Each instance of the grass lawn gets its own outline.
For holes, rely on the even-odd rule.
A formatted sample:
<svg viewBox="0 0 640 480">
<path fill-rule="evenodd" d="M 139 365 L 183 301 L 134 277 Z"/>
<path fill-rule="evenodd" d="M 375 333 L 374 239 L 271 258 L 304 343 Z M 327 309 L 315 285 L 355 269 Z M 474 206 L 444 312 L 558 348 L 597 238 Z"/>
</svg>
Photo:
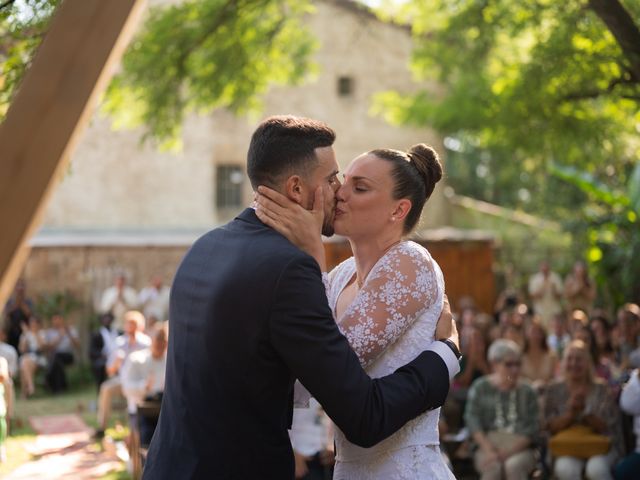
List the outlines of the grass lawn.
<svg viewBox="0 0 640 480">
<path fill-rule="evenodd" d="M 36 433 L 29 423 L 29 418 L 35 416 L 76 413 L 81 416 L 88 425 L 93 428 L 97 426 L 95 407 L 97 399 L 97 393 L 95 385 L 88 376 L 87 372 L 78 367 L 70 369 L 68 377 L 71 387 L 69 391 L 55 396 L 48 393 L 41 387 L 37 387 L 36 394 L 28 399 L 21 399 L 19 387 L 16 388 L 16 401 L 14 417 L 11 423 L 10 434 L 6 441 L 7 455 L 7 461 L 0 464 L 0 478 L 25 463 L 34 459 L 23 446 L 36 441 Z M 131 478 L 123 464 L 122 471 L 112 473 L 100 478 L 102 480 L 127 480 Z M 114 411 L 110 422 L 111 426 L 119 423 L 126 425 L 127 421 L 126 411 Z"/>
</svg>

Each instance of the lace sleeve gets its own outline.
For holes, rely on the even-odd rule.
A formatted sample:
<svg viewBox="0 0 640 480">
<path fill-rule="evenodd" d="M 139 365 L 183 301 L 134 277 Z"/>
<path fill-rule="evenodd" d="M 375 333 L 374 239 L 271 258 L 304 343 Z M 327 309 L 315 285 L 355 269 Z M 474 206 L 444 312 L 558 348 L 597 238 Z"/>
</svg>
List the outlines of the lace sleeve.
<svg viewBox="0 0 640 480">
<path fill-rule="evenodd" d="M 372 270 L 357 297 L 339 320 L 339 325 L 364 367 L 368 366 L 380 356 L 386 348 L 398 339 L 406 330 L 426 309 L 438 300 L 438 283 L 433 262 L 427 253 L 419 250 L 401 247 L 389 251 Z"/>
<path fill-rule="evenodd" d="M 322 272 L 322 280 L 325 290 L 327 297 L 329 297 L 330 291 L 331 290 L 330 285 L 329 274 L 328 276 L 327 272 Z"/>
</svg>

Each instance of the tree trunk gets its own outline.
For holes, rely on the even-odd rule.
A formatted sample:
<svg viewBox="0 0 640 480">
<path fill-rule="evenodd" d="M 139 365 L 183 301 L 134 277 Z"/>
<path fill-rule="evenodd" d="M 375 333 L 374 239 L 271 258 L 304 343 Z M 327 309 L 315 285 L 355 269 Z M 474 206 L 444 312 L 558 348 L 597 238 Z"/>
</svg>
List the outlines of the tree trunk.
<svg viewBox="0 0 640 480">
<path fill-rule="evenodd" d="M 599 18 L 603 21 L 614 37 L 620 46 L 624 54 L 630 63 L 629 70 L 634 81 L 640 83 L 640 29 L 622 3 L 618 0 L 588 0 L 589 8 L 594 11 Z"/>
</svg>

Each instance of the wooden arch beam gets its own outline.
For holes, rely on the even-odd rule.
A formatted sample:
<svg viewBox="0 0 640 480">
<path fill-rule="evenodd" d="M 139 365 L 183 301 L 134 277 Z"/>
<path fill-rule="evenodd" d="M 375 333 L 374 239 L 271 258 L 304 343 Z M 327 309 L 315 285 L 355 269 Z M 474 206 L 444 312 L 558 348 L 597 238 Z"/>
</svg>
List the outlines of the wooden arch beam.
<svg viewBox="0 0 640 480">
<path fill-rule="evenodd" d="M 98 95 L 104 90 L 116 64 L 118 63 L 143 11 L 145 0 L 64 0 L 55 13 L 48 31 L 29 68 L 0 128 L 0 310 L 4 305 L 29 253 L 27 242 L 39 225 L 50 194 L 68 165 L 69 158 L 96 104 Z"/>
</svg>

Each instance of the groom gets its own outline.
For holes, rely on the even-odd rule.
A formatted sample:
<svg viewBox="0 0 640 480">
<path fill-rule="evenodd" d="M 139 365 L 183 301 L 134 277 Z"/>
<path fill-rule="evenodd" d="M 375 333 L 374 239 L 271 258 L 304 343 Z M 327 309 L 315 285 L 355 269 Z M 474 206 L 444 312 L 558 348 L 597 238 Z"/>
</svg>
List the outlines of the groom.
<svg viewBox="0 0 640 480">
<path fill-rule="evenodd" d="M 177 270 L 172 288 L 170 306 L 171 331 L 167 362 L 166 384 L 159 422 L 150 447 L 143 478 L 147 480 L 170 479 L 294 479 L 294 459 L 287 431 L 291 424 L 293 383 L 299 379 L 351 442 L 367 448 L 389 436 L 411 419 L 444 403 L 450 380 L 459 369 L 455 348 L 440 342 L 391 375 L 378 379 L 369 379 L 344 336 L 339 331 L 329 309 L 319 267 L 315 261 L 276 232 L 259 221 L 253 209 L 246 209 L 233 221 L 204 235 L 194 243 Z M 275 188 L 300 204 L 310 207 L 317 187 L 324 189 L 326 224 L 323 233 L 331 235 L 338 167 L 333 149 L 334 131 L 319 121 L 289 116 L 269 117 L 254 131 L 248 153 L 248 175 L 255 190 L 259 184 Z"/>
</svg>

